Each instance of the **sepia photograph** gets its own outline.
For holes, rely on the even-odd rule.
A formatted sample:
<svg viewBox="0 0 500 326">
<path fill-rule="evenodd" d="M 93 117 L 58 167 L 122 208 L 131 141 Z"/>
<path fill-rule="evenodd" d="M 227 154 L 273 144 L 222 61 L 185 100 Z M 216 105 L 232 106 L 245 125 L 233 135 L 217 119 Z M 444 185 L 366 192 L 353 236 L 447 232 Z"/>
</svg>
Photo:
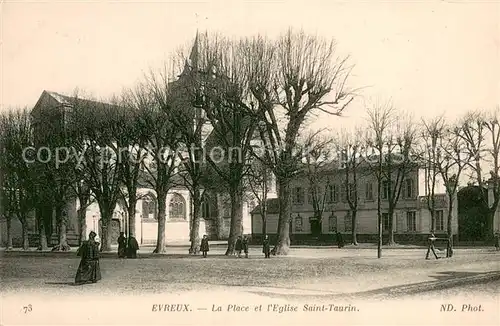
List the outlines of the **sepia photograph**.
<svg viewBox="0 0 500 326">
<path fill-rule="evenodd" d="M 265 1 L 221 0 L 179 1 L 0 1 L 0 325 L 500 325 L 500 1 L 319 1 L 315 0 Z"/>
</svg>

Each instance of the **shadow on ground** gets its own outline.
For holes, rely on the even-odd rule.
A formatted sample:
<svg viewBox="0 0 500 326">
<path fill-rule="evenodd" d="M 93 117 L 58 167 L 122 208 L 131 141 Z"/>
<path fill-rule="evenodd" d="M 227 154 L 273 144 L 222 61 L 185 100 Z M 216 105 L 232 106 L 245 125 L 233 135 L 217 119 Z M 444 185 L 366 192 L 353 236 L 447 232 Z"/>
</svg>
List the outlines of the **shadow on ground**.
<svg viewBox="0 0 500 326">
<path fill-rule="evenodd" d="M 331 300 L 338 299 L 347 300 L 372 299 L 381 300 L 388 300 L 400 297 L 417 295 L 429 292 L 440 291 L 457 287 L 475 285 L 488 284 L 500 281 L 500 271 L 488 272 L 484 273 L 478 272 L 462 272 L 449 271 L 445 272 L 439 272 L 432 276 L 437 281 L 422 282 L 397 286 L 386 287 L 374 290 L 350 293 L 336 294 L 293 294 L 287 293 L 287 294 L 254 290 L 246 292 L 258 295 L 274 298 L 302 300 L 306 299 Z"/>
</svg>

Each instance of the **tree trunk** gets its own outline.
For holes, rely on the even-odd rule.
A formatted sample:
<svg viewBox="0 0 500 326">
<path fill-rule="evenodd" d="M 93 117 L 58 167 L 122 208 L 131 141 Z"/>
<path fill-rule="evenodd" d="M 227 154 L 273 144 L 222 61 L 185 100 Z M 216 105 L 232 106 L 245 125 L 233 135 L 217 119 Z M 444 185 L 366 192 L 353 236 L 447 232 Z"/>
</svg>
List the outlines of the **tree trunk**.
<svg viewBox="0 0 500 326">
<path fill-rule="evenodd" d="M 39 233 L 39 245 L 38 250 L 45 251 L 49 250 L 48 249 L 47 235 L 46 234 L 45 225 L 43 217 L 39 216 L 37 217 L 39 225 L 38 231 Z"/>
<path fill-rule="evenodd" d="M 450 204 L 449 207 L 447 223 L 447 232 L 448 238 L 447 257 L 452 257 L 453 255 L 453 239 L 452 220 L 452 204 Z"/>
<path fill-rule="evenodd" d="M 86 238 L 87 227 L 86 224 L 86 208 L 80 207 L 77 213 L 78 219 L 79 239 L 78 237 L 79 246 L 81 246 L 81 245 Z"/>
<path fill-rule="evenodd" d="M 158 204 L 158 228 L 156 248 L 154 249 L 153 253 L 166 253 L 166 239 L 165 235 L 166 219 L 166 200 L 167 192 L 158 191 L 158 196 L 157 200 Z"/>
<path fill-rule="evenodd" d="M 10 216 L 8 216 L 6 217 L 7 231 L 7 247 L 6 245 L 7 250 L 11 250 L 13 248 L 12 233 L 12 221 Z"/>
<path fill-rule="evenodd" d="M 358 245 L 357 238 L 357 211 L 358 210 L 354 209 L 352 211 L 351 209 L 352 221 L 352 244 L 356 246 Z"/>
<path fill-rule="evenodd" d="M 199 227 L 201 215 L 201 193 L 199 187 L 193 187 L 193 214 L 192 218 L 190 234 L 190 238 L 191 244 L 189 250 L 189 254 L 195 254 L 195 255 L 199 253 L 200 246 Z"/>
<path fill-rule="evenodd" d="M 265 208 L 261 210 L 262 226 L 262 233 L 264 237 L 267 233 L 267 211 Z"/>
<path fill-rule="evenodd" d="M 64 211 L 62 207 L 56 207 L 56 219 L 58 222 L 58 227 L 59 231 L 58 238 L 59 242 L 58 245 L 54 246 L 51 251 L 70 251 L 71 249 L 67 241 L 67 216 Z"/>
<path fill-rule="evenodd" d="M 388 213 L 388 217 L 389 221 L 388 220 L 389 225 L 387 226 L 389 226 L 388 230 L 389 236 L 388 240 L 387 245 L 392 246 L 396 245 L 396 243 L 394 239 L 394 209 L 392 208 L 390 208 Z"/>
<path fill-rule="evenodd" d="M 486 221 L 484 231 L 484 237 L 487 242 L 491 242 L 494 238 L 494 220 L 495 210 L 490 209 L 488 213 L 487 215 L 486 213 Z"/>
<path fill-rule="evenodd" d="M 136 196 L 131 196 L 134 198 L 129 198 L 129 205 L 127 209 L 128 213 L 128 231 L 129 237 L 133 237 L 136 238 L 136 210 L 137 200 Z"/>
<path fill-rule="evenodd" d="M 382 251 L 383 231 L 382 233 L 383 227 L 382 223 L 381 204 L 381 190 L 382 190 L 380 178 L 378 178 L 378 186 L 377 205 L 378 233 L 377 254 L 377 258 L 381 259 L 382 255 Z"/>
<path fill-rule="evenodd" d="M 431 210 L 430 211 L 431 224 L 430 231 L 431 232 L 433 233 L 435 230 L 435 224 L 434 209 L 433 209 Z"/>
<path fill-rule="evenodd" d="M 106 210 L 101 210 L 101 230 L 100 234 L 101 240 L 101 247 L 100 251 L 103 252 L 109 252 L 112 250 L 111 245 L 111 226 L 110 228 L 111 216 L 112 216 L 108 209 L 104 209 Z"/>
<path fill-rule="evenodd" d="M 24 217 L 24 221 L 21 221 L 22 231 L 22 237 L 23 241 L 22 248 L 24 250 L 29 250 L 29 240 L 28 227 L 26 219 Z"/>
<path fill-rule="evenodd" d="M 280 178 L 278 182 L 279 196 L 279 210 L 278 233 L 278 237 L 277 242 L 274 248 L 276 255 L 287 255 L 289 251 L 290 241 L 289 227 L 290 219 L 291 194 L 290 189 L 290 180 L 285 178 Z"/>
<path fill-rule="evenodd" d="M 238 237 L 242 235 L 242 213 L 243 195 L 241 189 L 233 189 L 230 191 L 231 207 L 231 224 L 229 237 L 228 242 L 228 247 L 225 255 L 229 256 L 234 253 L 235 244 Z"/>
</svg>

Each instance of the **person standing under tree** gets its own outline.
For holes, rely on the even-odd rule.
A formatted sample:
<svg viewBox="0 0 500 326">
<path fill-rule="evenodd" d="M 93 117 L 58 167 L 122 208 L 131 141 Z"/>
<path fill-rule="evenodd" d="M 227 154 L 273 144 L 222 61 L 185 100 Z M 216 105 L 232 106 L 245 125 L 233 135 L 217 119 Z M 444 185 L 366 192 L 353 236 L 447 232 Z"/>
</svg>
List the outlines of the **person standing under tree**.
<svg viewBox="0 0 500 326">
<path fill-rule="evenodd" d="M 127 247 L 128 254 L 128 258 L 137 258 L 137 251 L 139 250 L 139 246 L 137 241 L 134 236 L 130 236 L 128 242 L 128 249 Z"/>
<path fill-rule="evenodd" d="M 345 244 L 344 245 L 344 241 L 341 233 L 339 232 L 337 232 L 336 235 L 337 244 L 338 248 L 343 248 Z"/>
<path fill-rule="evenodd" d="M 117 240 L 118 244 L 118 257 L 120 258 L 124 258 L 126 257 L 127 239 L 124 234 L 124 232 L 120 232 L 120 235 Z"/>
<path fill-rule="evenodd" d="M 243 250 L 245 254 L 245 258 L 246 258 L 250 257 L 248 255 L 248 240 L 247 236 L 244 236 L 242 242 L 242 244 Z"/>
<path fill-rule="evenodd" d="M 265 258 L 270 258 L 270 244 L 268 235 L 266 235 L 263 241 L 263 253 L 265 254 Z"/>
<path fill-rule="evenodd" d="M 89 235 L 89 240 L 82 243 L 81 247 L 77 250 L 77 255 L 81 257 L 81 259 L 75 278 L 75 284 L 80 285 L 90 283 L 95 283 L 101 279 L 101 275 L 99 263 L 99 243 L 95 241 L 97 234 L 92 230 Z"/>
<path fill-rule="evenodd" d="M 237 255 L 238 258 L 241 258 L 241 253 L 243 248 L 242 247 L 242 240 L 241 236 L 238 236 L 235 246 L 235 248 Z"/>
<path fill-rule="evenodd" d="M 204 258 L 206 258 L 209 250 L 209 246 L 208 239 L 207 235 L 204 235 L 201 241 L 200 250 L 202 251 L 203 257 Z"/>
</svg>

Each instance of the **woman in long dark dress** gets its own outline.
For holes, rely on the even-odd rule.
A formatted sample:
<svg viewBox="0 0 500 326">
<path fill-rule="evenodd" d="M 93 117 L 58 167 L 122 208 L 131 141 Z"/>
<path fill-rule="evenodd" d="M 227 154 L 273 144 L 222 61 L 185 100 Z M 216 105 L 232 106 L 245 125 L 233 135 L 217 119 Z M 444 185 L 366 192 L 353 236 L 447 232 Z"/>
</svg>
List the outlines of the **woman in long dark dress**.
<svg viewBox="0 0 500 326">
<path fill-rule="evenodd" d="M 128 253 L 127 257 L 130 258 L 137 258 L 137 251 L 139 250 L 139 246 L 137 241 L 134 236 L 129 236 L 128 244 L 128 248 L 127 249 Z"/>
<path fill-rule="evenodd" d="M 83 242 L 82 246 L 78 249 L 78 255 L 82 257 L 77 272 L 75 279 L 75 283 L 78 284 L 95 283 L 101 279 L 101 275 L 99 263 L 99 243 L 95 241 L 96 233 L 92 231 L 89 235 L 89 240 Z"/>
<path fill-rule="evenodd" d="M 126 257 L 127 239 L 124 234 L 124 232 L 120 232 L 120 235 L 117 240 L 118 244 L 118 254 L 119 258 L 124 258 Z"/>
</svg>

